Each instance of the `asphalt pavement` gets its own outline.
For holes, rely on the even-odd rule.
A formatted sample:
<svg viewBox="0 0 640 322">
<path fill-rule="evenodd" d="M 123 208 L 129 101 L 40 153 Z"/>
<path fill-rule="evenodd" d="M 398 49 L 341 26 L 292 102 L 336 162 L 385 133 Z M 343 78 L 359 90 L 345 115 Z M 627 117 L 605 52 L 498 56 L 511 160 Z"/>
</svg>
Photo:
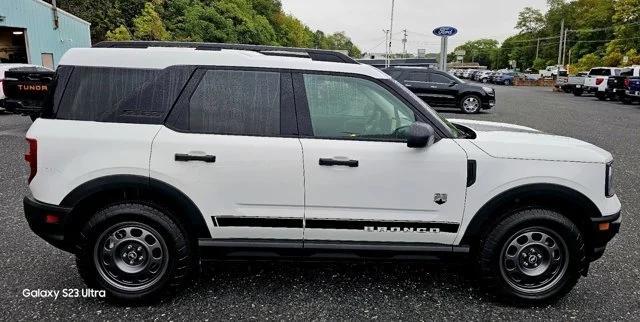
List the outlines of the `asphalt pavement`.
<svg viewBox="0 0 640 322">
<path fill-rule="evenodd" d="M 448 118 L 469 118 L 518 124 L 535 128 L 549 133 L 574 137 L 597 145 L 612 152 L 615 158 L 615 185 L 623 206 L 623 225 L 620 233 L 610 244 L 602 259 L 592 264 L 589 276 L 581 279 L 573 291 L 556 304 L 536 307 L 521 307 L 502 304 L 480 287 L 474 274 L 467 266 L 449 262 L 419 263 L 312 263 L 269 261 L 255 262 L 212 263 L 207 265 L 197 283 L 172 296 L 149 305 L 116 304 L 100 298 L 32 298 L 23 296 L 24 290 L 50 290 L 81 289 L 85 287 L 76 270 L 74 256 L 54 248 L 33 234 L 25 221 L 22 208 L 22 197 L 29 192 L 26 185 L 27 170 L 23 155 L 27 147 L 23 136 L 32 122 L 26 117 L 0 114 L 0 313 L 3 320 L 51 320 L 58 319 L 89 320 L 103 319 L 116 320 L 229 320 L 363 320 L 367 319 L 390 320 L 573 320 L 640 320 L 640 222 L 637 217 L 640 212 L 640 105 L 627 106 L 614 102 L 601 102 L 592 97 L 580 97 L 552 92 L 547 88 L 497 87 L 497 105 L 494 110 L 470 116 L 453 112 L 444 113 Z"/>
</svg>

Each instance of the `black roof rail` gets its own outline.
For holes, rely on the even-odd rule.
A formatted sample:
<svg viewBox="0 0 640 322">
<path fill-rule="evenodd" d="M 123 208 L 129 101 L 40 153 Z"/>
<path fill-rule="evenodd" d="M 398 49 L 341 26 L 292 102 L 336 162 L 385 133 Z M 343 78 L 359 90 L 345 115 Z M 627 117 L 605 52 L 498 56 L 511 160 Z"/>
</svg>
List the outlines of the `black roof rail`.
<svg viewBox="0 0 640 322">
<path fill-rule="evenodd" d="M 95 48 L 138 48 L 161 47 L 172 47 L 193 48 L 197 50 L 209 50 L 213 51 L 226 49 L 235 50 L 243 50 L 259 52 L 265 55 L 300 57 L 309 58 L 316 61 L 333 62 L 355 64 L 359 64 L 356 60 L 342 53 L 336 51 L 305 48 L 297 48 L 274 46 L 216 43 L 180 42 L 148 41 L 103 41 L 92 46 Z"/>
</svg>

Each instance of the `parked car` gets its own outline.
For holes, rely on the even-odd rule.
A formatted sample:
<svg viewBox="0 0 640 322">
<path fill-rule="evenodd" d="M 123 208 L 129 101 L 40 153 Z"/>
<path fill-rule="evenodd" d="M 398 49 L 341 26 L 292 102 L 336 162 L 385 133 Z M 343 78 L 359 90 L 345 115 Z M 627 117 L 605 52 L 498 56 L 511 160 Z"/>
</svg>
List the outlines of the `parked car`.
<svg viewBox="0 0 640 322">
<path fill-rule="evenodd" d="M 627 78 L 632 77 L 640 77 L 640 66 L 634 66 L 621 69 L 620 75 L 613 75 L 608 77 L 607 86 L 605 92 L 607 97 L 613 100 L 625 100 L 626 92 L 626 82 Z"/>
<path fill-rule="evenodd" d="M 418 67 L 391 67 L 383 70 L 414 93 L 420 98 L 432 106 L 458 108 L 463 112 L 468 114 L 477 113 L 484 109 L 491 109 L 495 104 L 496 100 L 495 91 L 490 87 L 468 84 L 452 75 L 437 70 Z"/>
<path fill-rule="evenodd" d="M 573 95 L 580 96 L 586 93 L 590 93 L 595 94 L 596 97 L 601 100 L 605 100 L 609 97 L 607 95 L 608 81 L 608 77 L 613 76 L 620 75 L 621 69 L 614 67 L 598 67 L 590 69 L 589 74 L 585 77 L 583 88 L 577 88 Z"/>
<path fill-rule="evenodd" d="M 546 69 L 539 72 L 540 76 L 549 78 L 553 77 L 562 76 L 564 73 L 565 77 L 567 72 L 566 69 L 562 66 L 548 66 Z"/>
<path fill-rule="evenodd" d="M 625 95 L 621 99 L 622 103 L 627 104 L 631 104 L 632 102 L 636 102 L 640 101 L 640 77 L 635 76 L 633 77 L 628 77 L 625 81 Z"/>
<path fill-rule="evenodd" d="M 477 81 L 484 83 L 489 83 L 491 78 L 491 76 L 495 73 L 492 71 L 484 71 L 480 73 L 479 74 L 477 77 Z"/>
<path fill-rule="evenodd" d="M 515 72 L 503 72 L 505 73 L 500 73 L 494 77 L 493 82 L 496 84 L 506 85 L 508 86 L 513 85 L 514 81 L 514 78 L 519 74 Z"/>
<path fill-rule="evenodd" d="M 5 97 L 3 87 L 4 80 L 5 76 L 5 72 L 12 69 L 20 67 L 22 67 L 45 68 L 38 66 L 29 64 L 11 63 L 0 63 L 0 111 L 3 111 L 5 106 L 4 101 Z"/>
<path fill-rule="evenodd" d="M 473 73 L 477 70 L 472 69 L 468 69 L 464 71 L 463 76 L 464 79 L 471 79 L 473 75 Z"/>
<path fill-rule="evenodd" d="M 107 42 L 92 48 L 69 48 L 57 68 L 54 111 L 35 121 L 26 134 L 29 194 L 24 200 L 24 213 L 32 231 L 53 245 L 75 255 L 78 273 L 90 288 L 98 288 L 129 306 L 132 301 L 153 299 L 185 288 L 205 256 L 236 259 L 254 256 L 396 260 L 432 257 L 436 255 L 464 255 L 474 261 L 486 285 L 502 298 L 520 302 L 547 302 L 566 295 L 588 271 L 590 263 L 600 258 L 621 224 L 621 205 L 612 185 L 613 158 L 609 152 L 581 140 L 553 135 L 522 126 L 482 121 L 445 119 L 390 76 L 369 65 L 361 64 L 341 53 L 309 49 L 205 43 Z M 53 271 L 42 279 L 67 279 Z M 29 256 L 37 256 L 38 245 L 33 244 Z"/>
</svg>

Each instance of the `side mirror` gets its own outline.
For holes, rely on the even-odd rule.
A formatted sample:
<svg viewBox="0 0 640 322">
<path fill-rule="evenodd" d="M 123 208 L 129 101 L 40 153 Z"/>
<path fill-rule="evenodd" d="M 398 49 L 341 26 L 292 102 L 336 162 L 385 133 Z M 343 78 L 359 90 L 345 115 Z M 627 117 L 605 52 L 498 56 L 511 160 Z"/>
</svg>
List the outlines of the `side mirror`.
<svg viewBox="0 0 640 322">
<path fill-rule="evenodd" d="M 409 128 L 407 142 L 407 146 L 410 148 L 425 148 L 431 145 L 435 142 L 435 132 L 432 126 L 428 124 L 420 122 L 414 122 Z"/>
</svg>

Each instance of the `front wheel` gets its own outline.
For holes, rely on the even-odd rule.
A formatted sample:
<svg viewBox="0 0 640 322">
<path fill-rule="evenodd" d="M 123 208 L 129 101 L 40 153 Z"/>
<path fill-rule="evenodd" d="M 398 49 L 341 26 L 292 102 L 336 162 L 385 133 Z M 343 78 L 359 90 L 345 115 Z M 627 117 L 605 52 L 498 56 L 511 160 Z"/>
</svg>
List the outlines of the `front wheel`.
<svg viewBox="0 0 640 322">
<path fill-rule="evenodd" d="M 170 289 L 178 289 L 189 276 L 194 264 L 195 254 L 184 230 L 163 211 L 158 208 L 140 203 L 124 203 L 110 206 L 96 213 L 83 228 L 76 257 L 77 266 L 80 274 L 89 287 L 104 289 L 111 297 L 121 300 L 149 300 Z"/>
<path fill-rule="evenodd" d="M 624 105 L 628 105 L 632 104 L 632 100 L 629 97 L 625 96 L 621 96 L 620 100 Z"/>
<path fill-rule="evenodd" d="M 460 103 L 460 107 L 463 112 L 467 114 L 479 113 L 481 106 L 481 102 L 479 97 L 475 95 L 467 95 L 461 99 Z"/>
<path fill-rule="evenodd" d="M 606 101 L 607 99 L 607 95 L 605 93 L 597 92 L 595 95 L 597 99 L 599 99 L 601 101 Z"/>
<path fill-rule="evenodd" d="M 525 209 L 510 215 L 489 232 L 479 249 L 479 264 L 485 283 L 506 300 L 525 302 L 547 302 L 555 300 L 569 292 L 578 281 L 582 269 L 586 264 L 583 237 L 577 226 L 567 218 L 556 212 L 545 209 Z"/>
</svg>

